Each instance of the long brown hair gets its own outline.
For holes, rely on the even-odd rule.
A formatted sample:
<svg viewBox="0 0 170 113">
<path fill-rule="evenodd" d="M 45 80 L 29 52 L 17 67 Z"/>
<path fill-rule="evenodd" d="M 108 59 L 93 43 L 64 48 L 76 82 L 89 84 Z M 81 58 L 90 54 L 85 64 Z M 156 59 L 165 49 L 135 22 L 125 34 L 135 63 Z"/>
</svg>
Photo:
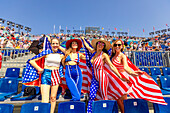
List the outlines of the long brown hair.
<svg viewBox="0 0 170 113">
<path fill-rule="evenodd" d="M 66 50 L 65 55 L 62 60 L 63 67 L 64 65 L 65 67 L 65 61 L 67 57 L 72 51 L 72 46 L 71 48 L 72 42 L 67 50 L 66 48 Z"/>
<path fill-rule="evenodd" d="M 65 55 L 63 59 L 62 58 L 62 63 L 64 67 L 65 65 L 65 61 L 68 55 L 71 53 L 73 49 L 72 48 L 72 42 L 71 42 L 68 49 L 66 49 Z M 76 40 L 77 44 L 78 46 L 78 42 Z M 78 51 L 78 48 L 75 50 Z M 74 41 L 73 40 L 73 42 L 74 42 Z"/>
</svg>

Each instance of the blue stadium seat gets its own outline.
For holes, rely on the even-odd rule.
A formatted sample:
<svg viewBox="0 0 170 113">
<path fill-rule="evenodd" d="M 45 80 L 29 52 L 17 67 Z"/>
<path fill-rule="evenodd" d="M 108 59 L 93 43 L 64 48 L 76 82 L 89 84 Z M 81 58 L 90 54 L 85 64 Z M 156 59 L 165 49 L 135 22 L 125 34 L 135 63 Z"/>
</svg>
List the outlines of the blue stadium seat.
<svg viewBox="0 0 170 113">
<path fill-rule="evenodd" d="M 160 78 L 161 88 L 165 90 L 170 91 L 170 76 L 161 76 Z"/>
<path fill-rule="evenodd" d="M 138 99 L 126 99 L 128 100 L 124 100 L 124 109 L 125 113 L 149 113 L 149 110 L 148 105 L 146 100 Z"/>
<path fill-rule="evenodd" d="M 161 75 L 161 73 L 160 68 L 156 67 L 151 67 L 150 69 L 151 73 L 151 77 L 152 76 L 160 77 Z"/>
<path fill-rule="evenodd" d="M 20 82 L 16 79 L 0 79 L 0 100 L 2 101 L 11 96 L 15 94 L 17 94 L 18 90 L 18 82 Z"/>
<path fill-rule="evenodd" d="M 118 109 L 117 102 L 113 100 L 101 100 L 99 101 L 94 101 L 92 104 L 92 112 L 95 113 L 118 113 Z"/>
<path fill-rule="evenodd" d="M 14 105 L 10 104 L 0 104 L 0 113 L 13 113 Z"/>
<path fill-rule="evenodd" d="M 151 76 L 154 81 L 158 84 L 157 77 L 155 76 Z"/>
<path fill-rule="evenodd" d="M 154 113 L 170 113 L 170 97 L 164 97 L 165 102 L 169 104 L 167 105 L 163 105 L 154 103 L 154 105 L 153 103 Z"/>
<path fill-rule="evenodd" d="M 65 102 L 59 103 L 58 108 L 58 113 L 85 113 L 85 103 L 83 102 L 76 101 L 78 102 Z"/>
<path fill-rule="evenodd" d="M 169 75 L 170 77 L 170 67 L 164 67 L 162 68 L 163 74 L 164 76 L 168 76 Z"/>
<path fill-rule="evenodd" d="M 146 67 L 140 67 L 139 69 L 142 71 L 146 72 L 149 76 L 150 74 L 149 73 L 149 69 Z"/>
<path fill-rule="evenodd" d="M 20 73 L 20 68 L 7 68 L 5 76 L 5 78 L 18 78 Z"/>
<path fill-rule="evenodd" d="M 26 103 L 28 104 L 23 104 L 21 108 L 21 112 L 19 113 L 50 113 L 51 105 L 50 103 Z"/>
</svg>

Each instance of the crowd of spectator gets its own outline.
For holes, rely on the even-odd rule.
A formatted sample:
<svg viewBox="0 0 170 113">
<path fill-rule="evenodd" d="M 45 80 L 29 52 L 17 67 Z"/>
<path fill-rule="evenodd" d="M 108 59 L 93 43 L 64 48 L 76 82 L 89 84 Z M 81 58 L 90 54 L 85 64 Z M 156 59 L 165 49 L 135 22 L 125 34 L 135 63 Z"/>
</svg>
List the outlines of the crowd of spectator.
<svg viewBox="0 0 170 113">
<path fill-rule="evenodd" d="M 146 37 L 136 37 L 120 36 L 116 36 L 100 35 L 96 35 L 86 34 L 88 35 L 80 34 L 65 34 L 59 33 L 61 34 L 49 34 L 45 36 L 49 36 L 50 38 L 55 37 L 60 37 L 61 41 L 61 42 L 72 38 L 79 38 L 82 36 L 84 36 L 90 41 L 95 38 L 104 38 L 111 42 L 111 44 L 114 40 L 118 39 L 122 39 L 123 42 L 124 40 L 125 50 L 132 51 L 170 51 L 170 34 L 166 34 L 158 35 L 154 37 L 144 38 Z M 16 32 L 14 28 L 12 29 L 11 29 L 8 27 L 7 27 L 0 30 L 0 48 L 13 48 L 20 49 L 18 48 L 24 49 L 28 49 L 32 42 L 33 41 L 29 39 L 32 37 L 34 37 L 34 35 L 29 35 L 29 33 L 25 33 L 21 32 L 21 33 Z M 43 34 L 42 36 L 38 36 L 40 37 L 44 36 Z M 37 39 L 38 41 L 38 38 Z"/>
<path fill-rule="evenodd" d="M 26 49 L 30 46 L 31 42 L 31 40 L 29 40 L 29 33 L 25 33 L 25 35 L 22 31 L 21 33 L 17 32 L 16 32 L 14 28 L 12 29 L 11 29 L 7 27 L 5 29 L 1 29 L 0 32 L 0 48 L 9 48 L 14 49 L 14 48 L 18 49 L 22 48 L 20 49 Z"/>
</svg>

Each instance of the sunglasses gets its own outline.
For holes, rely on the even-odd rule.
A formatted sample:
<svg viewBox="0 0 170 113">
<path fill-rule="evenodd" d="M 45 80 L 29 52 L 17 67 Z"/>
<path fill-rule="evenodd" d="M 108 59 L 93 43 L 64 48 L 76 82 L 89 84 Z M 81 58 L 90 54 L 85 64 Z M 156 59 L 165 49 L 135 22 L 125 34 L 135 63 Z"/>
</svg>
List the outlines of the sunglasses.
<svg viewBox="0 0 170 113">
<path fill-rule="evenodd" d="M 104 46 L 106 44 L 102 42 L 98 42 L 98 44 L 100 44 Z"/>
<path fill-rule="evenodd" d="M 114 44 L 114 47 L 121 46 L 123 44 Z"/>
</svg>

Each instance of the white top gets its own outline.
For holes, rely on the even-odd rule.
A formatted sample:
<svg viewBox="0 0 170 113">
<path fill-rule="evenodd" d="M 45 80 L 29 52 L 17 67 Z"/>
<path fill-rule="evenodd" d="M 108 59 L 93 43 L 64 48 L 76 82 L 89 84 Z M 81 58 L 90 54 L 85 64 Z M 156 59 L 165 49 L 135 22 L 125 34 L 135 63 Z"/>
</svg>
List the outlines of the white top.
<svg viewBox="0 0 170 113">
<path fill-rule="evenodd" d="M 61 54 L 55 53 L 53 54 L 46 55 L 48 56 L 45 58 L 45 66 L 50 66 L 59 67 L 60 65 L 61 60 L 60 55 Z"/>
</svg>

